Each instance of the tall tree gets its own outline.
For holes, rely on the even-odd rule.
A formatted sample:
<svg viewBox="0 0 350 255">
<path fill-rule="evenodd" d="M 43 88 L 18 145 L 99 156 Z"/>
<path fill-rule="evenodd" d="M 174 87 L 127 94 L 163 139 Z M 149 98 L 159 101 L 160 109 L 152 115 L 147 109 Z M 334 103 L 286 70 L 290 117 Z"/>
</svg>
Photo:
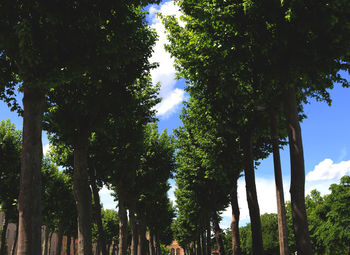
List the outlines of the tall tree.
<svg viewBox="0 0 350 255">
<path fill-rule="evenodd" d="M 0 254 L 3 255 L 7 254 L 6 245 L 6 237 L 7 227 L 9 223 L 18 223 L 17 201 L 19 190 L 18 183 L 19 185 L 20 161 L 21 149 L 22 145 L 21 142 L 22 140 L 21 131 L 15 129 L 15 125 L 8 120 L 6 121 L 2 120 L 0 123 L 0 194 L 0 202 L 1 210 L 5 215 L 5 223 L 2 228 L 1 239 Z"/>
</svg>

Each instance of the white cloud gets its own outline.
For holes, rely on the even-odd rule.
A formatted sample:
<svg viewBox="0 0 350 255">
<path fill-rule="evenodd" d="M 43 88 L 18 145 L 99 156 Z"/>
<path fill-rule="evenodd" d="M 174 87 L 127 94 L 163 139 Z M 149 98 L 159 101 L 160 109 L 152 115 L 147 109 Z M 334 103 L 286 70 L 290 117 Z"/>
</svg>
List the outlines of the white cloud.
<svg viewBox="0 0 350 255">
<path fill-rule="evenodd" d="M 260 178 L 256 178 L 256 186 L 258 198 L 259 208 L 260 206 L 260 214 L 269 213 L 277 213 L 277 208 L 276 195 L 275 184 L 274 179 Z M 248 206 L 246 196 L 246 192 L 245 181 L 241 178 L 238 182 L 238 201 L 240 209 L 240 220 L 245 221 L 250 219 Z M 289 200 L 290 196 L 288 191 L 289 189 L 289 180 L 283 180 L 284 190 L 284 197 L 285 201 Z M 233 213 L 230 206 L 223 212 L 223 216 L 231 217 Z"/>
<path fill-rule="evenodd" d="M 161 86 L 160 91 L 160 96 L 164 99 L 156 108 L 158 112 L 158 116 L 162 116 L 168 112 L 171 114 L 176 106 L 182 102 L 184 93 L 183 90 L 174 87 L 176 83 L 175 76 L 176 71 L 174 65 L 174 60 L 166 50 L 165 52 L 164 45 L 168 43 L 166 36 L 165 29 L 160 19 L 156 15 L 157 11 L 163 15 L 174 15 L 179 18 L 181 14 L 178 8 L 173 1 L 169 1 L 159 6 L 151 6 L 149 10 L 151 21 L 152 22 L 151 27 L 156 30 L 159 37 L 157 42 L 154 48 L 154 52 L 150 58 L 150 62 L 155 62 L 159 63 L 159 67 L 151 71 L 152 80 L 154 84 L 160 82 Z M 178 98 L 182 96 L 181 100 Z"/>
<path fill-rule="evenodd" d="M 325 159 L 313 168 L 315 169 L 306 175 L 305 190 L 305 195 L 309 195 L 312 190 L 316 189 L 323 195 L 328 194 L 330 185 L 334 183 L 339 183 L 340 178 L 345 175 L 350 173 L 350 161 L 343 161 L 339 163 L 335 163 L 330 159 Z M 256 186 L 260 210 L 260 214 L 269 213 L 277 213 L 277 207 L 275 185 L 274 178 L 256 178 Z M 238 201 L 240 209 L 240 220 L 244 225 L 249 219 L 249 211 L 246 199 L 245 181 L 242 177 L 238 182 Z M 222 214 L 225 219 L 221 226 L 225 228 L 229 227 L 228 220 L 233 214 L 230 205 Z M 285 178 L 283 181 L 284 193 L 284 200 L 286 201 L 290 200 L 290 195 L 289 191 L 290 183 L 290 179 Z"/>
<path fill-rule="evenodd" d="M 182 102 L 184 99 L 184 90 L 176 88 L 167 96 L 168 97 L 163 98 L 162 102 L 155 107 L 157 112 L 157 115 L 160 116 L 166 117 L 168 116 L 177 110 L 177 106 L 179 106 Z"/>
<path fill-rule="evenodd" d="M 50 148 L 50 144 L 47 144 L 43 146 L 43 155 L 45 155 L 49 152 Z"/>
<path fill-rule="evenodd" d="M 117 203 L 118 202 L 114 201 L 114 197 L 112 195 L 113 191 L 108 189 L 106 186 L 102 186 L 104 187 L 99 191 L 100 199 L 101 203 L 102 202 L 104 210 L 105 209 L 116 209 Z"/>
<path fill-rule="evenodd" d="M 339 163 L 335 163 L 330 159 L 325 159 L 317 165 L 315 167 L 312 171 L 307 174 L 306 179 L 308 181 L 316 181 L 333 180 L 337 181 L 338 180 L 343 176 L 350 173 L 350 160 L 346 161 L 342 161 Z"/>
</svg>

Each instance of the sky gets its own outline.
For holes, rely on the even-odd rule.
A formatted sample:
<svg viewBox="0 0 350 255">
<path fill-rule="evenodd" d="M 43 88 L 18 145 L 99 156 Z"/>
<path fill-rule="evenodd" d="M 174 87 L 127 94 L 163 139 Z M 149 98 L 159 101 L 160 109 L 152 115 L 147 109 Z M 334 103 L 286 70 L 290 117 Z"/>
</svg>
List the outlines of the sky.
<svg viewBox="0 0 350 255">
<path fill-rule="evenodd" d="M 327 195 L 330 184 L 338 182 L 343 175 L 350 173 L 350 89 L 342 88 L 339 84 L 335 84 L 334 89 L 329 92 L 333 101 L 330 107 L 325 103 L 316 101 L 311 99 L 309 104 L 304 106 L 304 110 L 307 117 L 301 124 L 303 140 L 306 176 L 306 195 L 314 188 Z M 183 101 L 189 98 L 184 90 L 185 80 L 175 80 L 176 71 L 173 65 L 174 61 L 164 49 L 163 45 L 167 42 L 163 26 L 155 14 L 159 12 L 165 15 L 175 15 L 179 17 L 180 13 L 172 1 L 166 1 L 159 5 L 148 6 L 149 15 L 147 19 L 151 26 L 157 31 L 159 38 L 150 61 L 159 63 L 159 67 L 151 72 L 153 84 L 160 82 L 161 86 L 160 95 L 163 99 L 161 103 L 156 106 L 159 131 L 166 129 L 168 133 L 181 125 L 181 121 L 178 117 L 183 106 Z M 272 155 L 266 159 L 262 160 L 256 171 L 256 181 L 260 213 L 277 213 Z M 290 176 L 289 150 L 286 145 L 281 152 L 281 159 L 284 182 L 285 201 L 290 200 L 289 190 Z M 241 212 L 241 226 L 249 222 L 249 213 L 246 200 L 244 179 L 240 178 L 238 188 L 239 204 Z M 22 129 L 22 118 L 9 110 L 6 104 L 0 101 L 0 120 L 9 119 L 15 124 L 17 129 Z M 101 200 L 105 208 L 115 209 L 116 204 L 107 189 L 103 188 L 100 192 Z M 231 220 L 231 209 L 227 208 L 222 214 L 223 219 L 220 225 L 224 228 L 228 228 Z M 43 148 L 44 152 L 48 150 L 49 144 L 45 133 L 43 133 Z M 172 187 L 169 193 L 170 199 L 175 200 L 173 192 L 175 188 L 174 180 L 169 180 Z M 350 76 L 342 72 L 343 77 L 349 80 Z M 18 95 L 18 100 L 21 101 L 21 95 Z"/>
</svg>

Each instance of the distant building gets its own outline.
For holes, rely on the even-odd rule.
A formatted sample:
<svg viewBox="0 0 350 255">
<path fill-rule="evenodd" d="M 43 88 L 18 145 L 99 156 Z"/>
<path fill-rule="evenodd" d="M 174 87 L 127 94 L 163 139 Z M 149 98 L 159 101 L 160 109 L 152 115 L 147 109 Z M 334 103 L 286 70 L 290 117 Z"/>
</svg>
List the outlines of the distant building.
<svg viewBox="0 0 350 255">
<path fill-rule="evenodd" d="M 175 240 L 171 243 L 172 244 L 166 247 L 166 248 L 170 250 L 170 254 L 173 255 L 184 255 L 184 251 L 183 248 L 181 248 L 176 240 Z"/>
</svg>

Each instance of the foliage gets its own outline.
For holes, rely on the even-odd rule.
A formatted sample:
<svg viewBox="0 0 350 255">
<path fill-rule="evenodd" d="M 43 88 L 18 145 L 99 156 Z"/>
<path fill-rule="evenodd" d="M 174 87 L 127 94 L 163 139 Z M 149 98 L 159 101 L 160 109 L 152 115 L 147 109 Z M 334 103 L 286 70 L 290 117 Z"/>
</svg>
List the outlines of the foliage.
<svg viewBox="0 0 350 255">
<path fill-rule="evenodd" d="M 118 240 L 119 236 L 119 225 L 118 214 L 115 210 L 107 209 L 103 209 L 101 210 L 102 218 L 102 223 L 104 231 L 106 242 L 107 244 L 111 244 L 113 240 Z M 97 226 L 95 222 L 92 227 L 92 230 L 93 242 L 97 242 L 98 238 L 98 235 Z"/>
<path fill-rule="evenodd" d="M 17 222 L 18 213 L 17 210 L 17 201 L 19 190 L 20 167 L 21 161 L 22 138 L 21 131 L 15 129 L 15 125 L 9 121 L 11 120 L 4 121 L 3 119 L 0 123 L 0 199 L 1 211 L 3 211 L 10 222 Z"/>
</svg>

